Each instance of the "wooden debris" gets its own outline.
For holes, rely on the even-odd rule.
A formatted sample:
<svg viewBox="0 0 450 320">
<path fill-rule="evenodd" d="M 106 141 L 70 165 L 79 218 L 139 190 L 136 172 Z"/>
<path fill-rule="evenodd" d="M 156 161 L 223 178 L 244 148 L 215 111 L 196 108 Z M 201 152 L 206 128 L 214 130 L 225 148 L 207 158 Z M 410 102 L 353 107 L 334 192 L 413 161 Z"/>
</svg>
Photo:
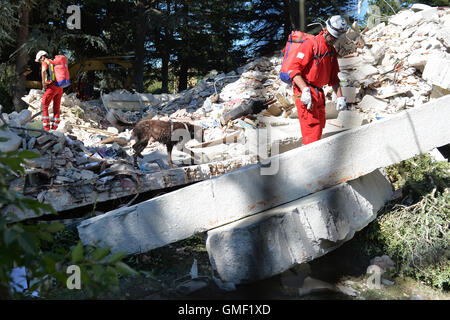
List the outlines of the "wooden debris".
<svg viewBox="0 0 450 320">
<path fill-rule="evenodd" d="M 122 138 L 116 137 L 110 137 L 105 139 L 100 142 L 102 144 L 110 144 L 115 142 L 121 146 L 126 146 L 128 143 L 128 141 Z"/>
</svg>

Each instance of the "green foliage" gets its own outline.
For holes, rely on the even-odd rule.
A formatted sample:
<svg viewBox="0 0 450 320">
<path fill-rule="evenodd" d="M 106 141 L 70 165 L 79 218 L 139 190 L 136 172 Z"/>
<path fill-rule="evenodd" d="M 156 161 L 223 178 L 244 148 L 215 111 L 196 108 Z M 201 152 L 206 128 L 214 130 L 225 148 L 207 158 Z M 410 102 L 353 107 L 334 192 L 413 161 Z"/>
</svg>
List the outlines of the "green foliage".
<svg viewBox="0 0 450 320">
<path fill-rule="evenodd" d="M 14 69 L 6 63 L 2 63 L 0 66 L 0 103 L 3 107 L 2 112 L 10 113 L 10 112 L 14 111 L 13 101 L 12 96 L 13 92 L 12 91 L 12 85 L 14 77 Z M 1 46 L 0 49 L 1 52 Z"/>
<path fill-rule="evenodd" d="M 403 188 L 403 195 L 408 197 L 409 201 L 417 201 L 421 197 L 427 194 L 435 188 L 438 192 L 442 192 L 449 186 L 450 180 L 449 169 L 450 167 L 448 163 L 443 161 L 435 162 L 427 153 L 407 160 L 395 165 L 387 167 L 386 171 L 392 182 L 395 189 Z"/>
<path fill-rule="evenodd" d="M 29 151 L 13 151 L 6 153 L 0 151 L 0 208 L 4 208 L 2 210 L 5 217 L 15 215 L 9 211 L 5 211 L 5 208 L 9 205 L 15 206 L 21 210 L 29 209 L 39 214 L 41 210 L 46 211 L 55 212 L 51 206 L 38 202 L 38 201 L 26 198 L 12 189 L 8 188 L 9 182 L 19 176 L 25 174 L 24 167 L 26 159 L 30 159 L 38 157 L 36 153 Z"/>
<path fill-rule="evenodd" d="M 410 206 L 399 205 L 394 207 L 392 211 L 380 217 L 378 222 L 380 226 L 380 241 L 384 243 L 385 253 L 397 261 L 397 272 L 401 275 L 409 275 L 428 284 L 441 288 L 448 287 L 450 283 L 450 240 L 449 226 L 450 222 L 450 210 L 449 206 L 450 200 L 449 189 L 442 193 L 437 193 L 433 191 L 425 196 L 418 202 Z"/>
<path fill-rule="evenodd" d="M 18 14 L 22 6 L 32 6 L 36 4 L 35 1 L 29 0 L 2 0 L 0 3 L 0 10 L 1 14 L 0 25 L 0 50 L 1 48 L 2 42 L 12 42 L 14 39 L 14 32 L 17 27 L 19 23 Z"/>
<path fill-rule="evenodd" d="M 299 29 L 299 0 L 280 1 L 264 0 L 254 0 L 249 2 L 250 6 L 246 16 L 243 18 L 248 20 L 241 30 L 242 33 L 246 35 L 246 46 L 244 49 L 248 55 L 254 55 L 255 52 L 263 55 L 267 54 L 271 54 L 276 50 L 280 50 L 284 45 L 288 36 L 292 30 Z M 338 14 L 346 15 L 346 11 L 354 5 L 354 1 L 305 1 L 305 20 L 306 31 L 317 34 L 321 30 L 320 26 L 314 25 L 308 27 L 308 24 L 324 21 L 329 17 Z"/>
<path fill-rule="evenodd" d="M 76 245 L 72 247 L 70 255 L 71 261 L 67 263 L 79 266 L 81 271 L 81 290 L 83 294 L 91 298 L 101 298 L 108 297 L 110 293 L 118 292 L 119 288 L 119 279 L 120 275 L 138 275 L 136 271 L 120 260 L 124 259 L 126 254 L 122 252 L 112 254 L 110 248 L 89 246 L 83 246 L 80 240 Z"/>
<path fill-rule="evenodd" d="M 37 224 L 12 222 L 15 216 L 4 209 L 11 204 L 22 210 L 30 209 L 37 213 L 43 211 L 56 212 L 51 206 L 24 197 L 16 191 L 8 188 L 9 182 L 19 176 L 23 177 L 25 160 L 39 156 L 31 151 L 14 151 L 6 153 L 0 152 L 0 208 L 2 209 L 0 217 L 0 299 L 21 298 L 29 296 L 33 291 L 38 290 L 40 297 L 45 297 L 57 288 L 68 290 L 66 286 L 68 278 L 66 268 L 70 265 L 75 264 L 81 268 L 81 285 L 88 297 L 96 298 L 105 292 L 118 289 L 119 275 L 135 275 L 136 271 L 121 261 L 125 257 L 125 253 L 117 253 L 111 254 L 110 248 L 83 246 L 81 241 L 71 246 L 77 239 L 60 223 L 41 223 Z M 22 293 L 12 291 L 11 283 L 12 279 L 10 273 L 13 268 L 25 266 L 27 270 L 27 275 L 30 280 L 30 288 Z"/>
<path fill-rule="evenodd" d="M 396 263 L 395 275 L 412 277 L 430 286 L 448 290 L 450 286 L 450 234 L 449 230 L 450 218 L 450 196 L 448 187 L 450 178 L 450 166 L 448 162 L 434 161 L 427 153 L 386 168 L 386 171 L 395 189 L 402 189 L 402 198 L 392 202 L 387 205 L 377 218 L 361 235 L 364 244 L 363 248 L 371 257 L 382 254 L 388 254 Z"/>
<path fill-rule="evenodd" d="M 3 19 L 0 23 L 0 61 L 7 61 L 9 66 L 15 66 L 14 60 L 20 51 L 16 42 L 21 6 L 26 6 L 29 10 L 29 37 L 24 47 L 31 59 L 38 50 L 46 50 L 50 56 L 63 52 L 72 63 L 83 58 L 110 55 L 134 55 L 136 59 L 134 73 L 137 83 L 148 81 L 162 81 L 161 89 L 150 87 L 153 92 L 163 92 L 187 89 L 188 78 L 202 76 L 213 69 L 226 73 L 244 64 L 247 59 L 258 54 L 267 54 L 279 49 L 284 44 L 287 35 L 298 20 L 298 1 L 272 1 L 260 0 L 254 1 L 234 0 L 218 2 L 209 0 L 183 1 L 127 1 L 87 0 L 77 1 L 82 13 L 80 30 L 69 30 L 66 26 L 67 17 L 66 8 L 74 3 L 68 0 L 43 0 L 39 2 L 28 0 L 13 1 L 7 0 L 0 4 Z M 353 2 L 306 1 L 307 24 L 320 18 L 325 19 L 330 15 L 341 12 Z M 111 90 L 110 84 L 118 83 L 113 89 L 124 87 L 124 77 L 117 73 L 113 75 L 115 81 L 102 74 L 92 81 L 96 87 Z M 11 88 L 16 78 L 3 82 Z M 4 105 L 8 106 L 10 102 L 3 98 Z"/>
</svg>

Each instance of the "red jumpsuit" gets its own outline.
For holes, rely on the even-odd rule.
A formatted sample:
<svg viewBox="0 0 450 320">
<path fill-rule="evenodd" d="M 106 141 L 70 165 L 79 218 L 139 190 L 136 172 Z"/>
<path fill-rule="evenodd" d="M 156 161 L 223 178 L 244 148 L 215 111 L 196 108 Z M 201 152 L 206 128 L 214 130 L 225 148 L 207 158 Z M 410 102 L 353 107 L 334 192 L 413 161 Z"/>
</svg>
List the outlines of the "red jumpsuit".
<svg viewBox="0 0 450 320">
<path fill-rule="evenodd" d="M 51 130 L 56 130 L 60 122 L 60 106 L 61 100 L 63 93 L 63 88 L 57 86 L 55 81 L 47 80 L 51 77 L 47 76 L 47 79 L 43 79 L 45 83 L 49 83 L 42 98 L 42 104 L 43 114 L 42 116 L 43 126 L 46 131 L 50 130 L 50 122 L 48 110 L 51 101 L 53 101 L 53 122 L 51 126 Z M 42 71 L 48 71 L 49 67 L 48 63 L 42 61 L 41 65 Z"/>
<path fill-rule="evenodd" d="M 305 145 L 321 139 L 322 131 L 325 126 L 325 97 L 322 88 L 325 85 L 333 86 L 340 83 L 338 77 L 339 67 L 337 57 L 337 53 L 334 47 L 327 45 L 322 31 L 316 38 L 317 41 L 311 38 L 304 42 L 300 48 L 291 73 L 290 72 L 291 80 L 297 75 L 301 75 L 303 79 L 311 90 L 312 106 L 309 111 L 301 101 L 301 91 L 295 84 L 292 80 L 294 93 L 303 140 L 303 145 Z"/>
</svg>

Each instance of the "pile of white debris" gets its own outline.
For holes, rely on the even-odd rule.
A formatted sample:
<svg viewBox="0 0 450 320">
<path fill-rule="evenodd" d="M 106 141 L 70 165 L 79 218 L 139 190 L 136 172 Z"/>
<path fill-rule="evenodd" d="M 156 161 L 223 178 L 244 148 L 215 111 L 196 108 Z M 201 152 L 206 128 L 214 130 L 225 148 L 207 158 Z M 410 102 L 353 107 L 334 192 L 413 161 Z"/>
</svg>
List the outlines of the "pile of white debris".
<svg viewBox="0 0 450 320">
<path fill-rule="evenodd" d="M 40 201 L 51 202 L 54 197 L 45 197 L 57 187 L 59 200 L 73 207 L 75 203 L 92 203 L 93 194 L 110 191 L 115 187 L 123 194 L 135 194 L 143 174 L 158 174 L 157 181 L 168 181 L 175 175 L 161 172 L 169 172 L 165 147 L 157 142 L 151 143 L 142 153 L 146 156 L 138 169 L 132 166 L 131 130 L 120 132 L 106 120 L 107 111 L 112 110 L 124 120 L 133 121 L 146 117 L 193 122 L 204 127 L 206 143 L 193 142 L 187 145 L 196 155 L 197 166 L 184 166 L 185 154 L 180 152 L 174 154 L 174 163 L 185 168 L 181 176 L 194 176 L 199 180 L 230 171 L 257 161 L 259 156 L 271 156 L 270 146 L 277 141 L 280 145 L 279 153 L 301 146 L 301 134 L 291 87 L 278 79 L 283 53 L 277 52 L 274 56 L 258 58 L 235 70 L 226 74 L 213 71 L 192 88 L 175 94 L 140 94 L 119 90 L 103 95 L 100 100 L 82 102 L 73 94 L 64 94 L 61 104 L 62 121 L 58 130 L 50 134 L 41 132 L 42 126 L 40 115 L 43 90 L 32 90 L 22 99 L 29 105 L 29 109 L 2 115 L 11 128 L 0 132 L 0 136 L 9 138 L 8 142 L 0 142 L 0 151 L 33 150 L 41 156 L 29 162 L 27 185 L 19 178 L 10 186 Z M 330 87 L 324 87 L 327 97 L 327 122 L 323 137 L 387 117 L 404 109 L 413 108 L 448 93 L 450 89 L 450 9 L 415 5 L 410 9 L 403 10 L 372 29 L 361 32 L 350 28 L 346 39 L 361 38 L 364 45 L 352 53 L 339 59 L 341 84 L 348 103 L 348 110 L 337 112 L 335 108 L 335 96 Z M 250 99 L 278 100 L 264 111 L 223 123 L 224 114 L 247 103 Z M 259 134 L 265 134 L 268 126 L 272 127 L 266 155 L 251 145 L 257 143 Z M 149 184 L 146 190 L 167 187 L 164 183 Z M 113 180 L 111 168 L 120 169 L 120 179 Z M 145 164 L 150 159 L 157 163 L 153 165 Z M 179 183 L 193 182 L 183 179 Z"/>
</svg>

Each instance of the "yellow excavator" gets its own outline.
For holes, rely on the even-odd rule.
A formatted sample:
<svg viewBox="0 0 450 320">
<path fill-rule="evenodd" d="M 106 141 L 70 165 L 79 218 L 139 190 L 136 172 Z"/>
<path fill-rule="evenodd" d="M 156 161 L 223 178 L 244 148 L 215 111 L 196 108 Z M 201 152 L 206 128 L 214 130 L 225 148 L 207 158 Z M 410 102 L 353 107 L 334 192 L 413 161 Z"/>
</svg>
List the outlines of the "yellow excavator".
<svg viewBox="0 0 450 320">
<path fill-rule="evenodd" d="M 69 87 L 71 92 L 74 89 L 70 88 L 79 82 L 81 77 L 84 72 L 93 71 L 105 70 L 112 69 L 119 67 L 123 67 L 127 70 L 132 69 L 133 65 L 134 56 L 107 56 L 105 57 L 87 58 L 70 66 L 69 65 L 69 69 L 71 84 Z M 42 89 L 42 84 L 40 80 L 36 81 L 30 80 L 26 80 L 26 89 Z M 125 87 L 131 87 L 132 83 L 132 72 L 127 72 L 127 77 Z M 34 80 L 38 76 L 40 79 L 40 74 L 38 75 L 34 74 Z"/>
</svg>

